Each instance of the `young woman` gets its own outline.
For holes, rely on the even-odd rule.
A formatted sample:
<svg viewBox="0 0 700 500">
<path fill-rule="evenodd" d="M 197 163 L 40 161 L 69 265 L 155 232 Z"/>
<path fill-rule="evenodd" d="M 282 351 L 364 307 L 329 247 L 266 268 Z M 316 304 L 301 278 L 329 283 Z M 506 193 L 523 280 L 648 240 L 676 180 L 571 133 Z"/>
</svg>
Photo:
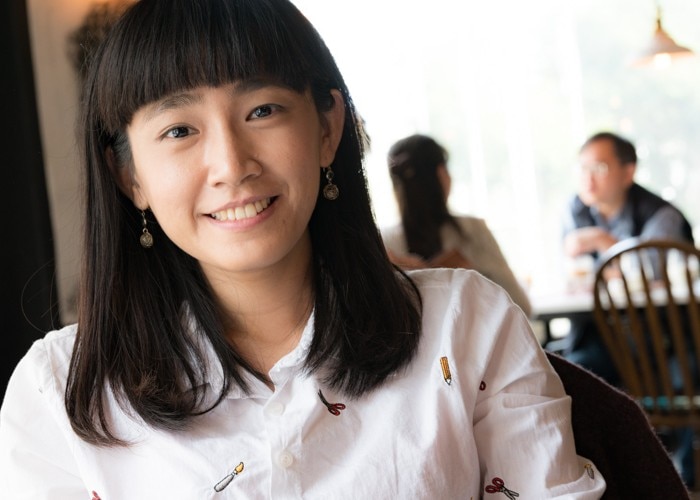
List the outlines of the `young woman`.
<svg viewBox="0 0 700 500">
<path fill-rule="evenodd" d="M 429 136 L 417 134 L 402 139 L 393 144 L 388 155 L 388 166 L 401 216 L 401 224 L 385 228 L 382 233 L 389 255 L 395 263 L 407 269 L 430 267 L 462 267 L 476 270 L 504 288 L 529 317 L 532 304 L 510 268 L 496 240 L 483 219 L 469 216 L 455 216 L 448 209 L 447 202 L 451 188 L 451 178 L 447 168 L 448 154 L 444 147 Z"/>
<path fill-rule="evenodd" d="M 84 121 L 86 227 L 79 322 L 39 340 L 19 364 L 8 387 L 0 422 L 0 488 L 11 499 L 260 498 L 511 498 L 599 498 L 606 484 L 592 463 L 576 455 L 570 422 L 569 398 L 528 328 L 526 318 L 500 289 L 470 271 L 422 271 L 408 276 L 392 268 L 373 220 L 362 163 L 364 135 L 346 87 L 330 53 L 309 22 L 286 0 L 142 0 L 126 13 L 97 51 L 86 83 Z"/>
</svg>

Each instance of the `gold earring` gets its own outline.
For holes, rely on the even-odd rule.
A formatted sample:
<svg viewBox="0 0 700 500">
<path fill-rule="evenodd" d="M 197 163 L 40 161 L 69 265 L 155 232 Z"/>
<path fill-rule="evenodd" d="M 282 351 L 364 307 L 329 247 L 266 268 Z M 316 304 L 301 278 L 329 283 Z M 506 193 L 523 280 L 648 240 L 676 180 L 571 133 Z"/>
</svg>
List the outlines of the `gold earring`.
<svg viewBox="0 0 700 500">
<path fill-rule="evenodd" d="M 327 182 L 323 189 L 323 194 L 325 199 L 332 201 L 338 198 L 339 194 L 339 190 L 337 185 L 333 184 L 333 180 L 334 174 L 331 167 L 329 166 L 324 168 L 325 170 L 325 175 Z"/>
<path fill-rule="evenodd" d="M 139 239 L 140 243 L 143 248 L 151 248 L 154 242 L 153 237 L 148 230 L 147 225 L 147 221 L 145 215 L 145 211 L 141 211 L 142 219 L 142 234 Z"/>
</svg>

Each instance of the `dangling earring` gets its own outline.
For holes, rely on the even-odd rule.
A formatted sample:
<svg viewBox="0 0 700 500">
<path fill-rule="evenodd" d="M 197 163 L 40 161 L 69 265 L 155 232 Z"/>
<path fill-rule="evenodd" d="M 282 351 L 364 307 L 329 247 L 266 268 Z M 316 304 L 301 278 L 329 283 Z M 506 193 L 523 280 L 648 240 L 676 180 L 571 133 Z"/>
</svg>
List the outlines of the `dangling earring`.
<svg viewBox="0 0 700 500">
<path fill-rule="evenodd" d="M 145 211 L 141 211 L 142 219 L 142 234 L 140 237 L 140 243 L 143 248 L 151 248 L 154 242 L 153 237 L 147 228 L 147 221 L 145 215 Z"/>
<path fill-rule="evenodd" d="M 326 199 L 332 201 L 338 198 L 339 194 L 339 190 L 337 186 L 332 182 L 333 180 L 334 174 L 331 167 L 329 165 L 328 167 L 324 167 L 325 171 L 325 175 L 327 182 L 323 189 L 323 194 Z"/>
</svg>

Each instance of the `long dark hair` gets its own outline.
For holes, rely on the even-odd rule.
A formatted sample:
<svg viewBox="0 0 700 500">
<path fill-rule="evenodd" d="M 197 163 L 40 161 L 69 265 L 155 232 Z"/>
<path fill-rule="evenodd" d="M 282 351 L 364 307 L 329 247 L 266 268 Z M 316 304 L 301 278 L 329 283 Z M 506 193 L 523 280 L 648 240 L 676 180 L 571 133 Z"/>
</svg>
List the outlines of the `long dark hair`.
<svg viewBox="0 0 700 500">
<path fill-rule="evenodd" d="M 416 134 L 397 141 L 390 149 L 388 155 L 388 165 L 399 209 L 408 251 L 427 260 L 443 251 L 440 229 L 446 223 L 452 225 L 461 236 L 463 232 L 449 211 L 445 194 L 438 177 L 437 170 L 440 165 L 447 167 L 448 151 L 432 138 L 424 135 Z"/>
<path fill-rule="evenodd" d="M 420 327 L 420 297 L 414 284 L 390 265 L 373 218 L 363 164 L 363 132 L 347 88 L 330 52 L 311 24 L 288 0 L 143 0 L 135 4 L 113 28 L 94 56 L 84 90 L 83 115 L 85 234 L 78 331 L 70 367 L 65 402 L 73 429 L 83 440 L 100 445 L 125 444 L 111 431 L 105 405 L 108 390 L 151 426 L 180 429 L 190 417 L 212 409 L 235 384 L 246 390 L 246 371 L 264 380 L 224 339 L 222 321 L 211 290 L 197 262 L 172 243 L 149 213 L 149 227 L 156 244 L 146 251 L 139 246 L 140 213 L 118 188 L 108 160 L 113 151 L 119 168 L 131 168 L 130 150 L 125 131 L 136 109 L 173 92 L 198 86 L 261 78 L 304 92 L 310 89 L 320 113 L 331 106 L 330 89 L 339 89 L 345 100 L 344 131 L 332 166 L 341 195 L 334 202 L 319 196 L 309 226 L 313 249 L 315 331 L 305 366 L 310 373 L 324 367 L 324 383 L 354 398 L 379 386 L 389 374 L 407 365 L 417 349 Z M 223 368 L 224 383 L 214 402 L 205 397 L 207 374 L 201 343 L 204 338 L 211 344 Z"/>
</svg>

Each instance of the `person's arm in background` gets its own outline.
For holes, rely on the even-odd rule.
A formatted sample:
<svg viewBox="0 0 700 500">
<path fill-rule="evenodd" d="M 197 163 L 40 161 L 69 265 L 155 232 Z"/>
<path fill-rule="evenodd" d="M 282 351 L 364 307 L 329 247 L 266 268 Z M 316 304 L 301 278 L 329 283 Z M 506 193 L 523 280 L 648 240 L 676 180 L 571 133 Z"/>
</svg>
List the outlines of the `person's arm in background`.
<svg viewBox="0 0 700 500">
<path fill-rule="evenodd" d="M 462 253 L 455 249 L 448 250 L 441 253 L 437 256 L 430 259 L 427 263 L 430 267 L 436 268 L 440 267 L 451 268 L 458 268 L 473 269 L 473 265 L 471 261 L 465 257 Z"/>
<path fill-rule="evenodd" d="M 595 226 L 591 226 L 571 230 L 564 236 L 564 251 L 566 256 L 570 257 L 574 257 L 595 252 L 602 253 L 619 241 L 616 238 L 603 228 Z"/>
<path fill-rule="evenodd" d="M 641 240 L 659 239 L 676 240 L 687 240 L 684 230 L 685 220 L 680 211 L 671 205 L 667 205 L 657 210 L 651 218 L 645 223 L 639 236 Z"/>
<path fill-rule="evenodd" d="M 411 254 L 402 255 L 394 253 L 394 252 L 387 248 L 387 253 L 390 261 L 394 264 L 405 270 L 409 270 L 420 269 L 424 268 L 431 267 L 426 261 L 419 256 Z"/>
<path fill-rule="evenodd" d="M 564 249 L 567 256 L 571 257 L 594 252 L 602 253 L 619 241 L 601 227 L 591 226 L 569 230 L 564 237 Z M 668 205 L 657 210 L 652 217 L 648 219 L 639 235 L 640 240 L 660 239 L 675 240 L 687 240 L 684 231 L 685 219 L 675 207 Z"/>
<path fill-rule="evenodd" d="M 469 229 L 469 243 L 470 251 L 471 267 L 499 285 L 508 292 L 511 298 L 523 311 L 529 317 L 532 312 L 530 300 L 506 260 L 495 237 L 483 219 L 472 218 Z"/>
<path fill-rule="evenodd" d="M 584 208 L 579 199 L 575 197 L 567 206 L 565 210 L 562 223 L 563 235 L 563 252 L 566 257 L 573 258 L 583 255 L 597 252 L 602 253 L 619 241 L 605 229 L 595 226 L 578 227 L 575 220 L 574 212 L 579 212 Z"/>
</svg>

